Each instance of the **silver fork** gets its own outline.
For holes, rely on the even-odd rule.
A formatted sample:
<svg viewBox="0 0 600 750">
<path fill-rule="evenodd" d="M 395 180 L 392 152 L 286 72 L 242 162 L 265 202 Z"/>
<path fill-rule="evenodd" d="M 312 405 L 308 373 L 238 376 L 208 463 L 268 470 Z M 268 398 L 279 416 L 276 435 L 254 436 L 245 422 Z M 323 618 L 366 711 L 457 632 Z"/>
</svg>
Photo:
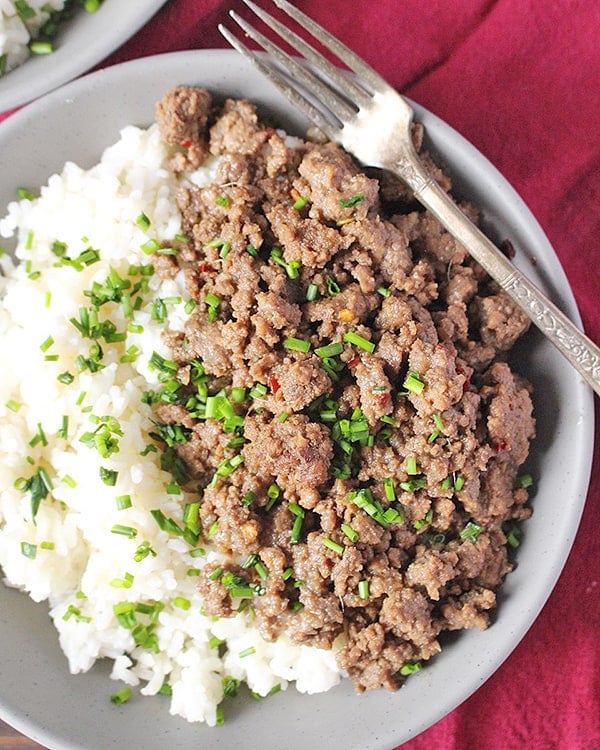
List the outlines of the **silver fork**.
<svg viewBox="0 0 600 750">
<path fill-rule="evenodd" d="M 525 276 L 504 255 L 464 214 L 428 173 L 418 157 L 411 138 L 413 111 L 408 102 L 359 57 L 309 17 L 285 0 L 272 1 L 328 49 L 353 72 L 353 77 L 332 64 L 303 39 L 250 0 L 242 0 L 258 17 L 303 57 L 290 56 L 232 10 L 230 15 L 246 34 L 261 46 L 269 55 L 257 54 L 246 47 L 222 24 L 219 29 L 228 42 L 274 83 L 292 103 L 320 128 L 327 137 L 341 145 L 364 164 L 388 170 L 395 174 L 410 188 L 414 195 L 468 251 L 471 255 L 525 312 L 533 322 L 571 363 L 596 393 L 600 395 L 600 348 L 586 336 Z"/>
</svg>

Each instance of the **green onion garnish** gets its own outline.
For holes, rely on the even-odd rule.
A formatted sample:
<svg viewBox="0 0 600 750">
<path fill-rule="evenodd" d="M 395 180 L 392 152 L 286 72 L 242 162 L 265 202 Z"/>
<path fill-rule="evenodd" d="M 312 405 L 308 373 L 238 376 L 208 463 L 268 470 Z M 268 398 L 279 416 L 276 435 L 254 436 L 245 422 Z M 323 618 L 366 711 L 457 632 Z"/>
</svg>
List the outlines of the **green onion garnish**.
<svg viewBox="0 0 600 750">
<path fill-rule="evenodd" d="M 344 547 L 332 540 L 328 537 L 322 537 L 322 544 L 326 547 L 334 552 L 339 555 L 342 555 L 344 551 Z"/>
<path fill-rule="evenodd" d="M 131 495 L 127 494 L 116 496 L 116 502 L 117 510 L 123 510 L 132 507 Z"/>
<path fill-rule="evenodd" d="M 311 346 L 310 342 L 303 339 L 292 337 L 288 337 L 284 342 L 284 347 L 287 349 L 301 352 L 306 353 L 310 350 Z"/>
<path fill-rule="evenodd" d="M 141 229 L 146 230 L 150 227 L 151 223 L 147 215 L 143 212 L 138 215 L 136 219 L 136 223 Z"/>
<path fill-rule="evenodd" d="M 408 456 L 406 459 L 406 468 L 407 474 L 413 476 L 419 474 L 417 466 L 417 460 L 415 456 Z"/>
<path fill-rule="evenodd" d="M 367 579 L 359 580 L 358 587 L 358 595 L 361 599 L 365 599 L 365 600 L 369 598 L 369 582 Z"/>
<path fill-rule="evenodd" d="M 517 487 L 526 489 L 533 485 L 533 479 L 531 474 L 523 474 L 517 478 Z"/>
<path fill-rule="evenodd" d="M 341 530 L 350 541 L 354 543 L 358 542 L 359 538 L 359 535 L 351 525 L 344 523 L 341 526 Z"/>
<path fill-rule="evenodd" d="M 403 383 L 403 388 L 410 392 L 414 393 L 418 395 L 421 394 L 425 386 L 425 384 L 421 379 L 418 373 L 410 371 Z"/>
<path fill-rule="evenodd" d="M 346 342 L 354 345 L 372 354 L 375 349 L 375 344 L 356 333 L 352 331 L 344 333 L 343 340 Z"/>
<path fill-rule="evenodd" d="M 117 692 L 113 693 L 110 697 L 110 699 L 113 704 L 120 705 L 125 703 L 131 699 L 132 695 L 132 689 L 129 687 L 125 687 Z"/>
<path fill-rule="evenodd" d="M 336 356 L 342 353 L 343 349 L 343 344 L 336 342 L 315 349 L 315 354 L 320 358 L 327 358 Z"/>
<path fill-rule="evenodd" d="M 318 294 L 318 287 L 316 283 L 312 283 L 307 286 L 306 297 L 307 301 L 313 301 L 317 298 Z"/>
<path fill-rule="evenodd" d="M 21 554 L 29 559 L 35 559 L 37 554 L 37 545 L 25 542 L 21 542 Z"/>
<path fill-rule="evenodd" d="M 469 521 L 460 533 L 460 538 L 467 541 L 475 542 L 480 534 L 484 531 L 483 527 L 471 521 Z"/>
<path fill-rule="evenodd" d="M 363 192 L 356 194 L 350 198 L 345 199 L 343 198 L 339 199 L 339 203 L 341 207 L 347 208 L 352 207 L 363 202 L 365 197 Z"/>
<path fill-rule="evenodd" d="M 114 524 L 111 529 L 111 533 L 125 536 L 129 538 L 136 538 L 138 531 L 134 527 L 118 524 Z"/>
</svg>

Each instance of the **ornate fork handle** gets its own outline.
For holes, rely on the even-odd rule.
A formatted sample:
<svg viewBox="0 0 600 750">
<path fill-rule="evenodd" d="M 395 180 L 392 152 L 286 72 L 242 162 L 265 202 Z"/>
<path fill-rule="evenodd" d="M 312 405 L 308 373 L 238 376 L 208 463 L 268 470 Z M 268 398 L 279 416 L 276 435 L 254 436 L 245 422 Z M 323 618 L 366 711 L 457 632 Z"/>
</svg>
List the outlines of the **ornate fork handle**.
<svg viewBox="0 0 600 750">
<path fill-rule="evenodd" d="M 411 187 L 419 201 L 433 213 L 447 230 L 465 247 L 472 256 L 527 314 L 535 324 L 563 354 L 580 373 L 596 393 L 600 395 L 600 348 L 576 327 L 534 284 L 511 263 L 498 249 L 465 215 L 424 169 L 416 154 L 406 150 L 396 164 L 394 171 Z"/>
</svg>

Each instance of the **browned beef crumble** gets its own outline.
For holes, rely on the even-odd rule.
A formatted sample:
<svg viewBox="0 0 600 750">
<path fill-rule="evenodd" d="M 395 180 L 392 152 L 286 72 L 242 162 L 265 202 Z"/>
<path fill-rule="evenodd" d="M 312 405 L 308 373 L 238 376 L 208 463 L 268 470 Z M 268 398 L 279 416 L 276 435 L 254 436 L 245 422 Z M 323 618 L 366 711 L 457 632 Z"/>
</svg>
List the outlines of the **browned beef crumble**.
<svg viewBox="0 0 600 750">
<path fill-rule="evenodd" d="M 431 215 L 419 209 L 397 180 L 364 175 L 348 154 L 322 138 L 291 147 L 280 132 L 262 125 L 251 102 L 230 100 L 218 108 L 203 89 L 180 87 L 166 93 L 156 112 L 163 139 L 174 146 L 172 169 L 182 177 L 178 201 L 187 242 L 179 242 L 177 255 L 156 255 L 155 272 L 170 278 L 181 270 L 196 306 L 182 335 L 168 334 L 178 371 L 174 386 L 155 396 L 155 416 L 167 448 L 164 462 L 188 488 L 199 488 L 201 532 L 229 557 L 228 565 L 207 564 L 198 582 L 210 616 L 230 616 L 245 608 L 266 640 L 285 632 L 296 642 L 328 648 L 343 634 L 337 660 L 359 689 L 398 688 L 407 669 L 439 652 L 442 631 L 487 627 L 498 588 L 511 568 L 507 553 L 506 525 L 528 517 L 527 492 L 517 480 L 535 432 L 529 386 L 506 364 L 506 354 L 527 328 L 527 320 Z M 195 187 L 182 178 L 210 155 L 219 157 L 215 181 L 209 187 Z M 451 183 L 423 150 L 420 129 L 415 130 L 415 144 L 445 190 Z M 474 206 L 463 206 L 475 218 Z"/>
</svg>

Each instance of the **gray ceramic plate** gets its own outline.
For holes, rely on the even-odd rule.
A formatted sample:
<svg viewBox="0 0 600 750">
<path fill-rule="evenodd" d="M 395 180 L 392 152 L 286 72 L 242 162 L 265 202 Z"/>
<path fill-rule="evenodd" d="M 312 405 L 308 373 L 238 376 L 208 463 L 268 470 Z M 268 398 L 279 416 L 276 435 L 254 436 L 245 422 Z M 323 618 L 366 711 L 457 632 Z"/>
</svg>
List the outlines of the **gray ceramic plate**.
<svg viewBox="0 0 600 750">
<path fill-rule="evenodd" d="M 229 709 L 226 724 L 214 730 L 169 716 L 165 698 L 136 698 L 119 708 L 107 700 L 114 687 L 102 665 L 85 675 L 70 676 L 44 605 L 34 605 L 26 596 L 0 586 L 0 716 L 23 732 L 52 749 L 105 750 L 112 747 L 192 750 L 243 747 L 301 749 L 326 746 L 329 750 L 388 750 L 427 728 L 474 692 L 515 648 L 545 603 L 563 567 L 575 535 L 585 499 L 591 465 L 593 438 L 593 408 L 591 392 L 547 342 L 532 331 L 518 354 L 520 369 L 534 382 L 538 435 L 529 466 L 536 479 L 535 514 L 525 525 L 525 538 L 518 552 L 518 566 L 503 586 L 496 622 L 486 632 L 466 632 L 448 642 L 440 655 L 396 693 L 380 691 L 357 696 L 347 682 L 326 694 L 304 697 L 291 688 L 262 702 L 239 697 Z M 285 126 L 301 134 L 306 124 L 234 51 L 201 51 L 180 53 L 131 62 L 80 79 L 34 103 L 0 125 L 0 152 L 12 155 L 0 174 L 0 215 L 18 186 L 37 186 L 70 159 L 90 167 L 126 124 L 147 124 L 152 120 L 154 104 L 172 84 L 202 84 L 223 95 L 250 97 L 275 114 Z M 518 251 L 517 261 L 574 320 L 580 320 L 571 291 L 554 252 L 526 206 L 496 170 L 456 132 L 426 111 L 417 108 L 417 118 L 425 123 L 430 142 L 454 177 L 459 191 L 482 205 L 491 234 L 498 240 L 509 236 Z"/>
<path fill-rule="evenodd" d="M 82 9 L 78 10 L 73 18 L 64 23 L 55 41 L 56 49 L 50 56 L 33 56 L 21 65 L 0 78 L 0 113 L 33 100 L 86 72 L 120 46 L 150 19 L 165 2 L 165 0 L 105 0 L 97 13 L 91 14 Z"/>
</svg>

